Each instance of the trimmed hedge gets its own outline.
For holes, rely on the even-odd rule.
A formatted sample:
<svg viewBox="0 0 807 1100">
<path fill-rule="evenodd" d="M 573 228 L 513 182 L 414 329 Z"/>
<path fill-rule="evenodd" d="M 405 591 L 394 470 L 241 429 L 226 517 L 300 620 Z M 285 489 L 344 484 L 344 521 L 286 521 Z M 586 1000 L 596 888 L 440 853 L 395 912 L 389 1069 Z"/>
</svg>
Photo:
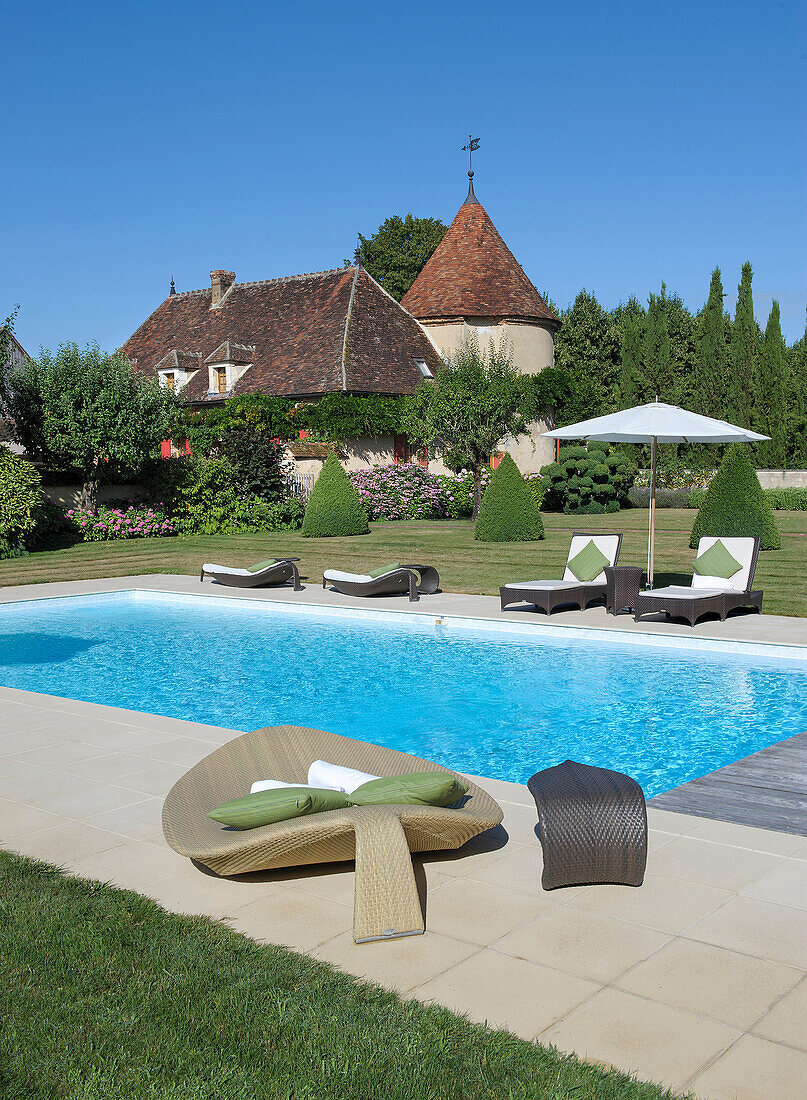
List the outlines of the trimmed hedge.
<svg viewBox="0 0 807 1100">
<path fill-rule="evenodd" d="M 531 541 L 545 538 L 545 533 L 533 493 L 510 455 L 505 453 L 499 465 L 494 472 L 483 495 L 473 537 L 478 540 L 498 542 Z"/>
<path fill-rule="evenodd" d="M 719 468 L 706 492 L 691 533 L 690 546 L 695 548 L 702 536 L 724 536 L 728 537 L 759 536 L 761 550 L 781 549 L 781 539 L 770 502 L 762 490 L 755 470 L 744 445 L 732 444 L 727 450 Z"/>
<path fill-rule="evenodd" d="M 366 512 L 358 491 L 350 481 L 340 462 L 332 451 L 328 457 L 318 477 L 306 507 L 301 534 L 305 537 L 330 537 L 369 534 L 369 526 Z"/>
</svg>

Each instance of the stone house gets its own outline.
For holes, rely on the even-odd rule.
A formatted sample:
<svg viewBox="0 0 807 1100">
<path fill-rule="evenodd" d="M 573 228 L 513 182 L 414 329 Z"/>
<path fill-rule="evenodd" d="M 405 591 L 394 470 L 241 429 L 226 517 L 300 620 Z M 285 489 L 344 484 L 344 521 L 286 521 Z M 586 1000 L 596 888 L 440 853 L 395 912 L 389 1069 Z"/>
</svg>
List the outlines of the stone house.
<svg viewBox="0 0 807 1100">
<path fill-rule="evenodd" d="M 467 197 L 441 243 L 401 303 L 394 300 L 361 266 L 240 284 L 232 271 L 212 270 L 210 287 L 183 293 L 172 292 L 119 349 L 141 370 L 155 371 L 163 384 L 172 386 L 184 400 L 200 409 L 241 394 L 270 394 L 309 402 L 329 393 L 398 395 L 409 394 L 436 371 L 442 353 L 454 351 L 468 332 L 475 331 L 481 340 L 506 338 L 513 347 L 516 366 L 524 373 L 534 373 L 553 363 L 554 334 L 560 323 L 524 273 L 474 194 L 472 183 Z M 442 473 L 442 464 L 412 451 L 404 436 L 381 435 L 348 440 L 339 447 L 347 469 L 418 459 Z M 538 441 L 538 424 L 532 436 L 506 445 L 524 471 L 535 469 L 552 458 L 552 448 Z M 299 465 L 308 472 L 321 460 L 310 447 L 290 445 Z"/>
</svg>

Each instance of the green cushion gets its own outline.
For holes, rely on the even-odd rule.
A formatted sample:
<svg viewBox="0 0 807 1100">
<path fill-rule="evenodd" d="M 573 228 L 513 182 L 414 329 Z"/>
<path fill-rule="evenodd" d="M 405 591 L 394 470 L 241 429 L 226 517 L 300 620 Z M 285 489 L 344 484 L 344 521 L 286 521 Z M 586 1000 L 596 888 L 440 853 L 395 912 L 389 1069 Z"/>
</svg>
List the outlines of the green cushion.
<svg viewBox="0 0 807 1100">
<path fill-rule="evenodd" d="M 256 792 L 227 802 L 209 812 L 207 816 L 225 825 L 239 829 L 249 829 L 314 813 L 343 808 L 350 804 L 345 795 L 336 791 L 303 787 L 289 787 Z"/>
<path fill-rule="evenodd" d="M 695 560 L 693 568 L 697 574 L 725 579 L 730 579 L 742 568 L 742 564 L 736 560 L 719 538 L 715 543 Z"/>
<path fill-rule="evenodd" d="M 247 567 L 248 572 L 252 573 L 256 573 L 268 567 L 277 563 L 278 559 L 270 559 Z"/>
<path fill-rule="evenodd" d="M 450 806 L 468 792 L 468 787 L 448 772 L 416 772 L 373 780 L 361 785 L 349 796 L 351 801 L 358 805 L 401 804 Z"/>
<path fill-rule="evenodd" d="M 602 571 L 604 567 L 610 564 L 610 560 L 596 545 L 591 539 L 586 545 L 575 557 L 568 561 L 568 567 L 581 583 L 593 581 Z"/>
<path fill-rule="evenodd" d="M 376 578 L 395 570 L 402 568 L 400 563 L 391 563 L 373 570 L 368 571 L 368 575 L 372 578 Z"/>
</svg>

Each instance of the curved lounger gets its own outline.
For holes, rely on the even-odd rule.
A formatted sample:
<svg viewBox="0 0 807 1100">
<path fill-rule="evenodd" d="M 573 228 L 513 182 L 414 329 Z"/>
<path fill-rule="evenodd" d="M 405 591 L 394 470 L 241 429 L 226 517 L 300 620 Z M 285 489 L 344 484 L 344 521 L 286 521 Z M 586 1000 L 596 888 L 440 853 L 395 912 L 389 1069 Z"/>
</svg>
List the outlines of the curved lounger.
<svg viewBox="0 0 807 1100">
<path fill-rule="evenodd" d="M 410 601 L 418 601 L 420 594 L 433 594 L 439 591 L 439 574 L 434 567 L 417 564 L 407 565 L 374 578 L 367 575 L 356 574 L 335 570 L 326 570 L 323 575 L 323 589 L 329 583 L 343 594 L 359 596 L 385 595 L 408 592 Z"/>
<path fill-rule="evenodd" d="M 207 563 L 203 565 L 200 574 L 200 581 L 203 581 L 206 575 L 221 584 L 234 587 L 249 588 L 267 585 L 278 585 L 291 580 L 295 591 L 300 591 L 303 587 L 300 582 L 298 569 L 295 564 L 298 558 L 286 558 L 278 561 L 255 573 L 247 569 L 223 566 Z"/>
<path fill-rule="evenodd" d="M 472 837 L 500 824 L 504 815 L 495 800 L 473 784 L 460 808 L 407 805 L 355 807 L 315 814 L 249 830 L 231 830 L 207 817 L 208 810 L 248 792 L 255 779 L 268 778 L 305 783 L 310 763 L 319 758 L 385 777 L 415 771 L 450 770 L 404 753 L 320 731 L 292 726 L 266 728 L 235 738 L 199 762 L 176 783 L 165 800 L 162 817 L 164 835 L 171 848 L 222 875 L 355 859 L 354 933 L 355 942 L 423 933 L 424 923 L 409 852 L 459 848 Z"/>
</svg>

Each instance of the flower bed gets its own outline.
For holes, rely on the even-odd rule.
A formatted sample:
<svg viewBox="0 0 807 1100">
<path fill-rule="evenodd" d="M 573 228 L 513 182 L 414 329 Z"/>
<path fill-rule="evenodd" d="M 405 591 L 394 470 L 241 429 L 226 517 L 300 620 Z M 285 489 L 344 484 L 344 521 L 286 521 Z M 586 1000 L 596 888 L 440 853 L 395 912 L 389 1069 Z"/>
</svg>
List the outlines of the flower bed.
<svg viewBox="0 0 807 1100">
<path fill-rule="evenodd" d="M 65 515 L 76 527 L 83 541 L 103 541 L 151 537 L 164 537 L 177 535 L 177 528 L 160 510 L 161 505 L 147 506 L 112 507 L 100 505 L 95 513 L 79 508 L 69 509 Z"/>
<path fill-rule="evenodd" d="M 437 475 L 424 466 L 415 463 L 380 466 L 348 473 L 348 477 L 358 490 L 370 521 L 387 520 L 449 518 L 455 519 L 471 516 L 473 500 L 473 477 L 468 471 L 450 475 Z M 491 475 L 486 469 L 482 476 L 482 490 Z"/>
</svg>

